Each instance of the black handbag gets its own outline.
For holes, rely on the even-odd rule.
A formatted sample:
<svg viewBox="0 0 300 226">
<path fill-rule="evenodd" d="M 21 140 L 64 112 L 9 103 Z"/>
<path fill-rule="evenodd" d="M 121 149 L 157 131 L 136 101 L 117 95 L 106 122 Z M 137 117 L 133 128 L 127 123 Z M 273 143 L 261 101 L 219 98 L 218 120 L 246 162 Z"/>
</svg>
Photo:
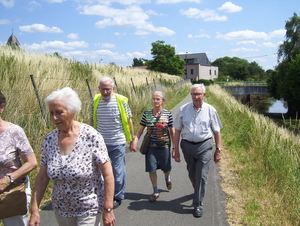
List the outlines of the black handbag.
<svg viewBox="0 0 300 226">
<path fill-rule="evenodd" d="M 148 131 L 144 136 L 142 143 L 139 149 L 140 153 L 144 155 L 146 154 L 150 141 L 151 133 L 152 135 L 152 129 L 149 134 Z M 157 116 L 156 122 L 154 123 L 154 127 L 155 127 L 160 118 L 161 115 L 160 114 L 158 118 Z"/>
</svg>

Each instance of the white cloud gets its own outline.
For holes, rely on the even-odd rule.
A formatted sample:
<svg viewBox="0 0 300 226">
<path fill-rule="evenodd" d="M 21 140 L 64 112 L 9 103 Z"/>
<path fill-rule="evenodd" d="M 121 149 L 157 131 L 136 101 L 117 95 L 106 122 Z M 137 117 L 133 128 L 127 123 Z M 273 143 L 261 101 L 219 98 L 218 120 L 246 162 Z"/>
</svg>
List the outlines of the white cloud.
<svg viewBox="0 0 300 226">
<path fill-rule="evenodd" d="M 95 46 L 97 46 L 101 48 L 111 49 L 116 47 L 116 45 L 115 44 L 107 43 L 96 43 Z"/>
<path fill-rule="evenodd" d="M 187 2 L 200 3 L 203 1 L 201 0 L 156 0 L 156 4 L 174 4 L 183 2 Z"/>
<path fill-rule="evenodd" d="M 256 45 L 257 43 L 255 41 L 251 40 L 247 41 L 243 41 L 237 42 L 237 45 Z"/>
<path fill-rule="evenodd" d="M 123 36 L 127 34 L 125 33 L 115 32 L 114 35 L 119 36 Z"/>
<path fill-rule="evenodd" d="M 15 0 L 0 0 L 0 3 L 6 8 L 10 8 L 14 7 Z"/>
<path fill-rule="evenodd" d="M 25 44 L 25 49 L 29 51 L 38 52 L 50 52 L 62 50 L 73 50 L 77 48 L 86 48 L 88 47 L 88 43 L 81 41 L 67 42 L 67 43 L 60 41 L 52 41 L 48 42 L 44 41 L 40 44 L 38 44 L 34 43 L 30 45 Z"/>
<path fill-rule="evenodd" d="M 217 9 L 220 11 L 226 12 L 227 13 L 231 13 L 238 12 L 242 10 L 242 7 L 236 5 L 230 2 L 228 2 L 224 3 L 220 8 Z"/>
<path fill-rule="evenodd" d="M 61 33 L 64 32 L 60 29 L 56 27 L 52 27 L 52 28 L 46 26 L 42 24 L 31 24 L 33 25 L 29 25 L 19 26 L 20 31 L 34 33 L 40 32 L 53 33 Z"/>
<path fill-rule="evenodd" d="M 9 20 L 5 19 L 1 19 L 0 21 L 0 25 L 7 24 L 11 23 L 10 22 Z"/>
<path fill-rule="evenodd" d="M 167 35 L 174 35 L 175 32 L 165 27 L 154 27 L 151 23 L 146 21 L 150 18 L 139 6 L 130 6 L 124 9 L 118 9 L 112 8 L 108 6 L 102 5 L 96 5 L 94 6 L 86 6 L 82 7 L 82 14 L 91 15 L 97 15 L 102 16 L 106 18 L 96 23 L 96 27 L 101 29 L 108 26 L 119 27 L 134 27 L 138 30 L 134 34 L 141 35 L 146 35 L 152 32 L 162 36 Z"/>
<path fill-rule="evenodd" d="M 271 38 L 264 32 L 257 32 L 249 30 L 241 30 L 243 31 L 238 31 L 230 32 L 226 34 L 217 33 L 216 38 L 220 39 L 229 40 L 239 41 L 240 40 L 268 40 Z"/>
<path fill-rule="evenodd" d="M 133 57 L 140 58 L 144 57 L 147 55 L 146 54 L 138 52 L 131 52 L 133 53 L 128 52 L 124 54 L 121 54 L 117 52 L 113 52 L 109 50 L 99 50 L 95 51 L 90 51 L 92 52 L 86 51 L 75 51 L 65 52 L 61 55 L 70 59 L 75 58 L 80 61 L 85 61 L 95 59 L 103 59 L 102 63 L 107 63 L 115 61 L 124 61 L 122 60 L 128 61 L 132 61 Z"/>
<path fill-rule="evenodd" d="M 207 9 L 203 10 L 200 10 L 196 8 L 190 8 L 187 10 L 180 10 L 180 12 L 182 15 L 186 15 L 189 18 L 200 18 L 205 20 L 203 21 L 227 21 L 227 17 L 225 16 L 220 16 L 214 11 L 216 10 L 211 10 Z"/>
<path fill-rule="evenodd" d="M 80 39 L 77 33 L 71 33 L 67 35 L 67 38 L 70 39 L 75 40 Z"/>
<path fill-rule="evenodd" d="M 39 7 L 39 9 L 42 5 L 39 3 L 35 1 L 32 1 L 28 2 L 28 6 L 29 5 L 32 7 Z"/>
<path fill-rule="evenodd" d="M 263 42 L 262 45 L 264 47 L 279 47 L 277 45 L 271 42 Z"/>
<path fill-rule="evenodd" d="M 257 52 L 261 50 L 257 49 L 254 49 L 242 48 L 239 48 L 235 49 L 231 49 L 232 52 Z"/>
<path fill-rule="evenodd" d="M 199 34 L 197 35 L 188 34 L 188 38 L 212 38 L 207 34 L 206 34 L 204 30 L 200 30 Z"/>
<path fill-rule="evenodd" d="M 269 33 L 270 37 L 277 37 L 281 38 L 285 37 L 286 33 L 286 30 L 284 29 L 278 29 L 280 30 L 275 30 Z"/>
<path fill-rule="evenodd" d="M 161 16 L 165 15 L 161 13 L 160 14 L 156 12 L 155 11 L 150 9 L 151 10 L 144 11 L 149 15 Z"/>
</svg>

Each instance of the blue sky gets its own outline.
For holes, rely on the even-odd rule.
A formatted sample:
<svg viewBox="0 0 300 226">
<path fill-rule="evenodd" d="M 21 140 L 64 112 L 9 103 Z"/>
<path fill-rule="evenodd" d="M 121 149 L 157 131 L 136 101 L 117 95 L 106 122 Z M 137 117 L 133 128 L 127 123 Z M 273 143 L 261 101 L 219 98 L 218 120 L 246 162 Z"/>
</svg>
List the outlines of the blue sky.
<svg viewBox="0 0 300 226">
<path fill-rule="evenodd" d="M 244 58 L 250 62 L 256 61 L 264 70 L 273 69 L 277 64 L 277 52 L 279 44 L 285 40 L 285 23 L 295 12 L 300 15 L 300 5 L 298 0 L 236 0 L 231 1 L 211 0 L 44 0 L 40 1 L 20 0 L 0 0 L 0 44 L 4 45 L 12 32 L 18 39 L 22 48 L 28 52 L 52 54 L 56 51 L 64 57 L 84 62 L 99 62 L 106 64 L 113 62 L 120 66 L 131 66 L 134 57 L 152 59 L 151 50 L 151 43 L 161 40 L 170 45 L 174 46 L 177 54 L 192 53 L 206 53 L 211 62 L 224 56 Z"/>
</svg>

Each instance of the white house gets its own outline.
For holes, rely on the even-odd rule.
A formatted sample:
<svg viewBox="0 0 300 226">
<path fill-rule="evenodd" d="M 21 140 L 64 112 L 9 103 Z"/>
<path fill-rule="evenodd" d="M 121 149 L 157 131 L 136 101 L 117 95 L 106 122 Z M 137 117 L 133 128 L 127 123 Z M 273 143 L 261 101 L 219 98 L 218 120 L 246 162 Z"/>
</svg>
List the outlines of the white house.
<svg viewBox="0 0 300 226">
<path fill-rule="evenodd" d="M 184 54 L 178 54 L 182 60 L 186 61 L 185 68 L 185 74 L 183 74 L 183 78 L 190 79 L 202 79 L 213 80 L 217 78 L 218 78 L 218 67 L 214 66 L 212 66 L 206 54 L 207 53 L 188 53 Z"/>
</svg>

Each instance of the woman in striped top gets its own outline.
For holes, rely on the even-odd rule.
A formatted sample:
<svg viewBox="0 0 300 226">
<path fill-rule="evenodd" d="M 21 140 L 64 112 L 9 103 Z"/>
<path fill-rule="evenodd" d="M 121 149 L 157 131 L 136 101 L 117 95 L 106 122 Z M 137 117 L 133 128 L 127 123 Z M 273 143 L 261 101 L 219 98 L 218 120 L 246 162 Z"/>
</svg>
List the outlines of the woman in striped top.
<svg viewBox="0 0 300 226">
<path fill-rule="evenodd" d="M 159 199 L 159 192 L 157 184 L 157 169 L 161 169 L 165 176 L 166 185 L 168 190 L 171 190 L 172 184 L 170 177 L 171 168 L 171 155 L 170 151 L 171 145 L 171 140 L 173 144 L 174 135 L 173 118 L 171 112 L 162 108 L 165 100 L 164 94 L 160 91 L 156 91 L 152 96 L 152 101 L 153 109 L 145 111 L 143 115 L 140 123 L 140 127 L 133 142 L 133 146 L 136 151 L 137 145 L 139 139 L 143 133 L 144 129 L 147 128 L 147 133 L 151 133 L 150 141 L 145 157 L 145 171 L 149 173 L 149 175 L 153 188 L 153 193 L 148 200 L 151 202 L 155 202 L 158 197 Z"/>
</svg>

